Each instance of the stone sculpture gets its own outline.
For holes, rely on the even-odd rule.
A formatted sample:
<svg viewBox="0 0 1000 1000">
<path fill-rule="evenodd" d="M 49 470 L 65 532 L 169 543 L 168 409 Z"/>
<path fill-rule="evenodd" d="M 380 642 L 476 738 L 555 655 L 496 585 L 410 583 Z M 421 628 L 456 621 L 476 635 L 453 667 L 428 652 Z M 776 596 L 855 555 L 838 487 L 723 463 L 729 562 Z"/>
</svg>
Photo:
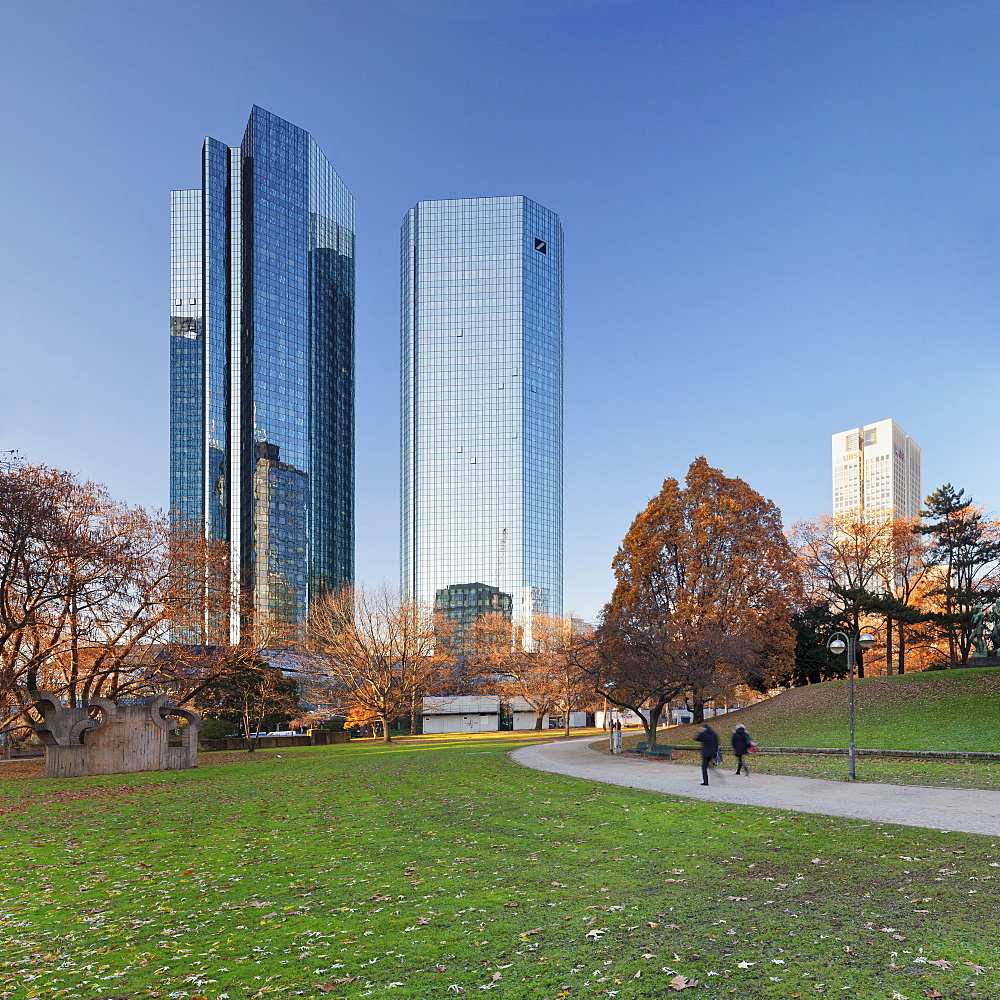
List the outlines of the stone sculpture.
<svg viewBox="0 0 1000 1000">
<path fill-rule="evenodd" d="M 165 694 L 130 703 L 117 703 L 102 697 L 91 696 L 84 707 L 66 707 L 55 694 L 34 690 L 30 693 L 43 720 L 33 725 L 46 748 L 46 776 L 51 777 L 75 777 L 149 770 L 166 770 L 190 768 L 197 765 L 198 734 L 202 720 L 195 712 L 173 706 Z M 170 733 L 181 721 L 179 746 L 171 746 Z"/>
</svg>

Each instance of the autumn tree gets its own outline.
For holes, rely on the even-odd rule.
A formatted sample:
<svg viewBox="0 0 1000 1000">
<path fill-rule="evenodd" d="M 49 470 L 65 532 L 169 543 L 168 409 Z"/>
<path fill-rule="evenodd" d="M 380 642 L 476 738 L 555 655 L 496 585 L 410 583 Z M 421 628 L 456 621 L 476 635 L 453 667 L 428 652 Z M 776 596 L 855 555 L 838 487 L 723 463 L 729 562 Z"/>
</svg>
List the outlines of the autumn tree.
<svg viewBox="0 0 1000 1000">
<path fill-rule="evenodd" d="M 874 606 L 886 593 L 886 581 L 892 574 L 892 521 L 886 517 L 869 517 L 861 510 L 795 523 L 791 533 L 791 543 L 794 547 L 809 604 L 819 606 L 828 602 L 836 614 L 836 627 L 857 634 L 866 616 L 874 613 Z M 857 666 L 859 678 L 865 675 L 864 656 L 859 652 Z"/>
<path fill-rule="evenodd" d="M 864 625 L 879 625 L 883 640 L 881 647 L 866 654 L 858 653 L 858 676 L 865 677 L 866 664 L 884 654 L 887 674 L 893 671 L 894 637 L 899 658 L 899 672 L 904 672 L 906 643 L 926 617 L 921 598 L 929 567 L 927 547 L 915 533 L 913 520 L 892 517 L 891 513 L 858 510 L 797 523 L 790 534 L 805 587 L 806 607 L 828 606 L 833 613 L 829 628 L 857 633 Z"/>
<path fill-rule="evenodd" d="M 174 596 L 165 520 L 140 508 L 117 503 L 99 484 L 83 482 L 68 473 L 30 465 L 10 456 L 0 466 L 0 710 L 9 724 L 28 727 L 34 690 L 47 689 L 72 705 L 86 704 L 92 697 L 140 697 L 162 691 L 157 682 L 165 642 L 184 610 Z"/>
<path fill-rule="evenodd" d="M 286 675 L 281 669 L 258 657 L 248 658 L 228 663 L 226 670 L 217 672 L 194 700 L 198 710 L 209 716 L 230 721 L 243 731 L 248 752 L 253 752 L 259 744 L 260 734 L 264 729 L 295 717 L 299 710 L 299 688 L 295 679 Z"/>
<path fill-rule="evenodd" d="M 446 617 L 413 601 L 405 601 L 386 588 L 375 591 L 348 587 L 321 597 L 310 610 L 307 644 L 314 667 L 351 704 L 353 714 L 379 721 L 385 743 L 390 741 L 391 720 L 410 712 L 452 664 L 446 640 L 451 624 Z"/>
<path fill-rule="evenodd" d="M 560 711 L 564 717 L 564 729 L 568 734 L 570 713 L 578 711 L 592 700 L 593 692 L 589 679 L 583 668 L 592 655 L 593 637 L 575 631 L 570 618 L 537 614 L 532 617 L 530 630 L 515 625 L 503 615 L 489 614 L 480 617 L 470 631 L 470 663 L 474 664 L 481 683 L 495 690 L 507 701 L 518 699 L 526 703 L 535 714 L 535 730 L 542 730 L 545 715 Z M 530 634 L 530 641 L 525 642 L 525 631 Z"/>
<path fill-rule="evenodd" d="M 937 583 L 929 594 L 940 599 L 941 608 L 931 614 L 932 621 L 947 639 L 950 665 L 966 664 L 972 651 L 976 611 L 985 603 L 997 600 L 1000 590 L 990 578 L 1000 563 L 1000 539 L 996 525 L 985 518 L 981 509 L 973 505 L 971 498 L 966 499 L 964 490 L 957 490 L 949 483 L 927 496 L 921 516 L 929 522 L 913 529 L 930 540 L 931 559 L 940 572 Z"/>
<path fill-rule="evenodd" d="M 683 693 L 691 702 L 696 720 L 703 720 L 705 700 L 723 686 L 750 675 L 760 680 L 788 668 L 794 639 L 788 621 L 800 591 L 794 559 L 783 533 L 778 509 L 741 480 L 727 477 L 700 457 L 691 464 L 683 486 L 673 478 L 636 518 L 612 563 L 617 583 L 597 633 L 598 664 L 589 669 L 598 688 L 607 692 L 610 700 L 642 715 L 648 738 L 653 741 L 661 713 L 672 699 Z"/>
</svg>

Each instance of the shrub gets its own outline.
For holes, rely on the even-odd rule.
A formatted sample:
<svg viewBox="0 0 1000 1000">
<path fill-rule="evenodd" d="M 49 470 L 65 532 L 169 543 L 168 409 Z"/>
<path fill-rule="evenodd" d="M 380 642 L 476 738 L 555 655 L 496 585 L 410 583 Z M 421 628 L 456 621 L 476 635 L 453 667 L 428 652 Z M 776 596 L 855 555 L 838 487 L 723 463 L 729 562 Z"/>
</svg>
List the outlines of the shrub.
<svg viewBox="0 0 1000 1000">
<path fill-rule="evenodd" d="M 220 739 L 230 734 L 233 730 L 233 723 L 229 720 L 214 718 L 205 718 L 201 729 L 198 736 L 202 739 Z"/>
</svg>

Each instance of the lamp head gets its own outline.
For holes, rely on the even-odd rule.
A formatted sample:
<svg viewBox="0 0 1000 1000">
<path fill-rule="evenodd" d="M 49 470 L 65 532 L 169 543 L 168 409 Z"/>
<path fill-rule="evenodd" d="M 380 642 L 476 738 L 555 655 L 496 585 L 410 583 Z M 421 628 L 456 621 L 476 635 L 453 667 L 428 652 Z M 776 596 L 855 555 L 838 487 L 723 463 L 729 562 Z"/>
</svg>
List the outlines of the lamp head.
<svg viewBox="0 0 1000 1000">
<path fill-rule="evenodd" d="M 863 651 L 866 651 L 872 648 L 876 642 L 875 636 L 868 632 L 864 632 L 857 638 L 857 647 Z"/>
<path fill-rule="evenodd" d="M 828 650 L 832 653 L 839 655 L 845 652 L 847 648 L 846 644 L 842 639 L 834 638 L 828 644 Z"/>
</svg>

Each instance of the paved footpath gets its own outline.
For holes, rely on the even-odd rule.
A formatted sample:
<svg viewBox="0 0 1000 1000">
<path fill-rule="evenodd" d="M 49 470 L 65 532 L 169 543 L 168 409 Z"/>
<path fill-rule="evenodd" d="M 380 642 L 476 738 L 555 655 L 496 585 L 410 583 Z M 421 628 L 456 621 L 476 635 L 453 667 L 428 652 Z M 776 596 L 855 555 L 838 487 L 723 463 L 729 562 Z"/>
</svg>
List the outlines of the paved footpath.
<svg viewBox="0 0 1000 1000">
<path fill-rule="evenodd" d="M 528 767 L 601 782 L 709 801 L 768 807 L 935 829 L 1000 836 L 1000 792 L 992 791 L 840 781 L 753 773 L 748 777 L 735 775 L 730 767 L 710 770 L 710 787 L 700 786 L 700 768 L 599 753 L 589 748 L 594 736 L 521 747 L 510 755 L 515 762 Z"/>
</svg>

